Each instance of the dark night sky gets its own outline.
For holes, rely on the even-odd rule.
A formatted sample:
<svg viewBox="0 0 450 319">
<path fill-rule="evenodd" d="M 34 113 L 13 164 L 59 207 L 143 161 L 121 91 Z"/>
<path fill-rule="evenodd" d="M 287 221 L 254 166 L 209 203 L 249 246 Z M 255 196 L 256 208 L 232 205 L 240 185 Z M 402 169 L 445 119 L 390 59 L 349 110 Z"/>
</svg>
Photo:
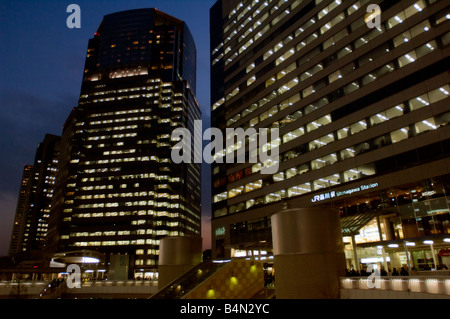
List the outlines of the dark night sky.
<svg viewBox="0 0 450 319">
<path fill-rule="evenodd" d="M 3 0 L 0 9 L 0 42 L 2 46 L 0 53 L 1 72 L 0 81 L 0 256 L 7 255 L 23 166 L 27 164 L 33 164 L 35 151 L 38 143 L 42 141 L 46 133 L 61 135 L 64 122 L 73 107 L 77 105 L 88 41 L 96 31 L 104 15 L 118 11 L 141 8 L 155 8 L 186 22 L 193 35 L 197 48 L 197 97 L 203 112 L 203 128 L 209 124 L 209 10 L 216 0 L 135 0 L 129 1 L 85 0 L 53 1 Z M 209 171 L 203 170 L 202 179 L 204 200 L 202 201 L 204 226 L 202 231 L 204 248 L 210 248 L 209 220 L 210 216 L 210 192 Z M 67 6 L 72 3 L 78 4 L 81 9 L 81 29 L 69 29 L 66 25 L 66 20 L 70 13 L 66 12 Z"/>
</svg>

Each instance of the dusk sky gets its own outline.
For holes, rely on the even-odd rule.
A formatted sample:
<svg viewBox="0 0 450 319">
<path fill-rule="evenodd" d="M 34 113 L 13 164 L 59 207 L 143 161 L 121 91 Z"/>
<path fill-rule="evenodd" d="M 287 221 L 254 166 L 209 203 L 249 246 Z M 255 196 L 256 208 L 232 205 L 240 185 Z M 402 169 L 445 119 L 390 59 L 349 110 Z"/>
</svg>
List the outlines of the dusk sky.
<svg viewBox="0 0 450 319">
<path fill-rule="evenodd" d="M 88 41 L 95 33 L 104 15 L 125 10 L 143 8 L 155 8 L 186 22 L 194 38 L 197 49 L 197 97 L 203 113 L 203 128 L 209 125 L 209 10 L 216 0 L 161 0 L 149 1 L 141 0 L 123 1 L 90 0 L 50 1 L 4 0 L 0 8 L 0 40 L 2 44 L 0 55 L 1 70 L 0 87 L 0 256 L 7 256 L 23 167 L 27 164 L 33 164 L 36 147 L 43 139 L 46 133 L 61 135 L 63 125 L 72 108 L 76 106 L 78 101 Z M 204 224 L 202 231 L 204 248 L 210 248 L 210 230 L 208 222 L 210 218 L 210 175 L 208 171 L 202 170 L 202 192 L 204 196 L 202 212 Z M 66 19 L 71 14 L 66 12 L 67 6 L 73 3 L 81 7 L 81 29 L 69 29 L 66 25 Z"/>
</svg>

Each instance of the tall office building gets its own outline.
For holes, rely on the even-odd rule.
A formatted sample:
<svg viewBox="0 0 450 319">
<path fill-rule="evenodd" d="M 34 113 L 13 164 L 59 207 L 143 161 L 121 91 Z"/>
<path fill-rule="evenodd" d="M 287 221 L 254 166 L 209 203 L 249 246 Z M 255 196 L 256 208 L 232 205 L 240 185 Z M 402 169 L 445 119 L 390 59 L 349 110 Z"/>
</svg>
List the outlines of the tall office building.
<svg viewBox="0 0 450 319">
<path fill-rule="evenodd" d="M 25 166 L 24 168 L 12 234 L 10 249 L 10 255 L 16 257 L 16 259 L 30 259 L 38 257 L 42 254 L 42 250 L 48 245 L 48 233 L 50 213 L 54 191 L 57 169 L 61 137 L 49 134 L 46 134 L 43 141 L 38 145 L 35 156 L 34 164 Z"/>
<path fill-rule="evenodd" d="M 22 246 L 24 238 L 24 233 L 26 217 L 26 213 L 28 209 L 29 205 L 28 203 L 29 201 L 33 176 L 34 167 L 31 165 L 25 165 L 22 176 L 19 193 L 16 209 L 11 238 L 9 252 L 9 257 L 16 257 L 22 250 Z"/>
<path fill-rule="evenodd" d="M 183 22 L 155 9 L 138 9 L 110 14 L 105 16 L 93 38 L 89 42 L 79 103 L 73 110 L 66 122 L 63 133 L 59 175 L 57 181 L 51 233 L 56 240 L 54 249 L 60 252 L 78 250 L 89 250 L 102 253 L 107 263 L 111 255 L 121 255 L 129 270 L 130 276 L 145 276 L 154 273 L 158 260 L 160 238 L 167 236 L 200 235 L 200 164 L 174 164 L 171 159 L 171 148 L 177 142 L 171 140 L 172 130 L 181 127 L 193 130 L 195 120 L 201 118 L 200 109 L 195 97 L 196 79 L 196 47 L 187 25 Z"/>
<path fill-rule="evenodd" d="M 348 267 L 358 267 L 366 262 L 379 261 L 381 254 L 389 254 L 392 268 L 408 263 L 418 269 L 441 262 L 438 249 L 448 248 L 450 228 L 450 161 L 449 95 L 450 9 L 448 1 L 424 0 L 380 1 L 294 0 L 220 0 L 210 9 L 211 31 L 211 89 L 212 125 L 221 128 L 278 128 L 280 136 L 262 147 L 279 147 L 279 161 L 262 164 L 280 166 L 275 174 L 261 174 L 262 163 L 214 164 L 212 168 L 213 202 L 212 237 L 213 254 L 218 257 L 241 256 L 262 252 L 270 256 L 272 247 L 270 215 L 286 207 L 332 206 L 340 210 Z M 434 240 L 434 250 L 422 243 L 424 239 Z M 245 146 L 236 143 L 230 150 Z M 410 251 L 405 252 L 405 241 Z M 379 5 L 372 9 L 369 4 Z"/>
</svg>

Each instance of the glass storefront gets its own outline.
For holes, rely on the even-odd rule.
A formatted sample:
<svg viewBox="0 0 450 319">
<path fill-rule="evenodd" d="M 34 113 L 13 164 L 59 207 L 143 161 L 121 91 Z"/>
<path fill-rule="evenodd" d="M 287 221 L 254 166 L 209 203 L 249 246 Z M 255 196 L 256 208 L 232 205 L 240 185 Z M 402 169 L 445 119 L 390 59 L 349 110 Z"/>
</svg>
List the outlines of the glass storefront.
<svg viewBox="0 0 450 319">
<path fill-rule="evenodd" d="M 450 267 L 450 259 L 446 255 L 450 245 L 450 175 L 446 175 L 414 183 L 384 190 L 359 197 L 353 197 L 341 203 L 341 221 L 349 227 L 344 235 L 345 250 L 348 268 L 362 269 L 370 264 L 375 264 L 380 267 L 389 267 L 389 269 L 405 267 L 420 270 L 436 269 Z"/>
</svg>

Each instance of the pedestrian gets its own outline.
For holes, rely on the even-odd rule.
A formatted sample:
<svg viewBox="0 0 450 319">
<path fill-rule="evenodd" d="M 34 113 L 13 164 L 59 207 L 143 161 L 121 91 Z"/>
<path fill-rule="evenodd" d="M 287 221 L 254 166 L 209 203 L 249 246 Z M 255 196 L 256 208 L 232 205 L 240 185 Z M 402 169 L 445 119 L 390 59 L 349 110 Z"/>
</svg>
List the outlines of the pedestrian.
<svg viewBox="0 0 450 319">
<path fill-rule="evenodd" d="M 393 268 L 392 276 L 399 276 L 399 274 L 396 268 Z"/>
<path fill-rule="evenodd" d="M 403 267 L 401 267 L 400 276 L 409 276 L 409 274 L 407 270 Z"/>
</svg>

